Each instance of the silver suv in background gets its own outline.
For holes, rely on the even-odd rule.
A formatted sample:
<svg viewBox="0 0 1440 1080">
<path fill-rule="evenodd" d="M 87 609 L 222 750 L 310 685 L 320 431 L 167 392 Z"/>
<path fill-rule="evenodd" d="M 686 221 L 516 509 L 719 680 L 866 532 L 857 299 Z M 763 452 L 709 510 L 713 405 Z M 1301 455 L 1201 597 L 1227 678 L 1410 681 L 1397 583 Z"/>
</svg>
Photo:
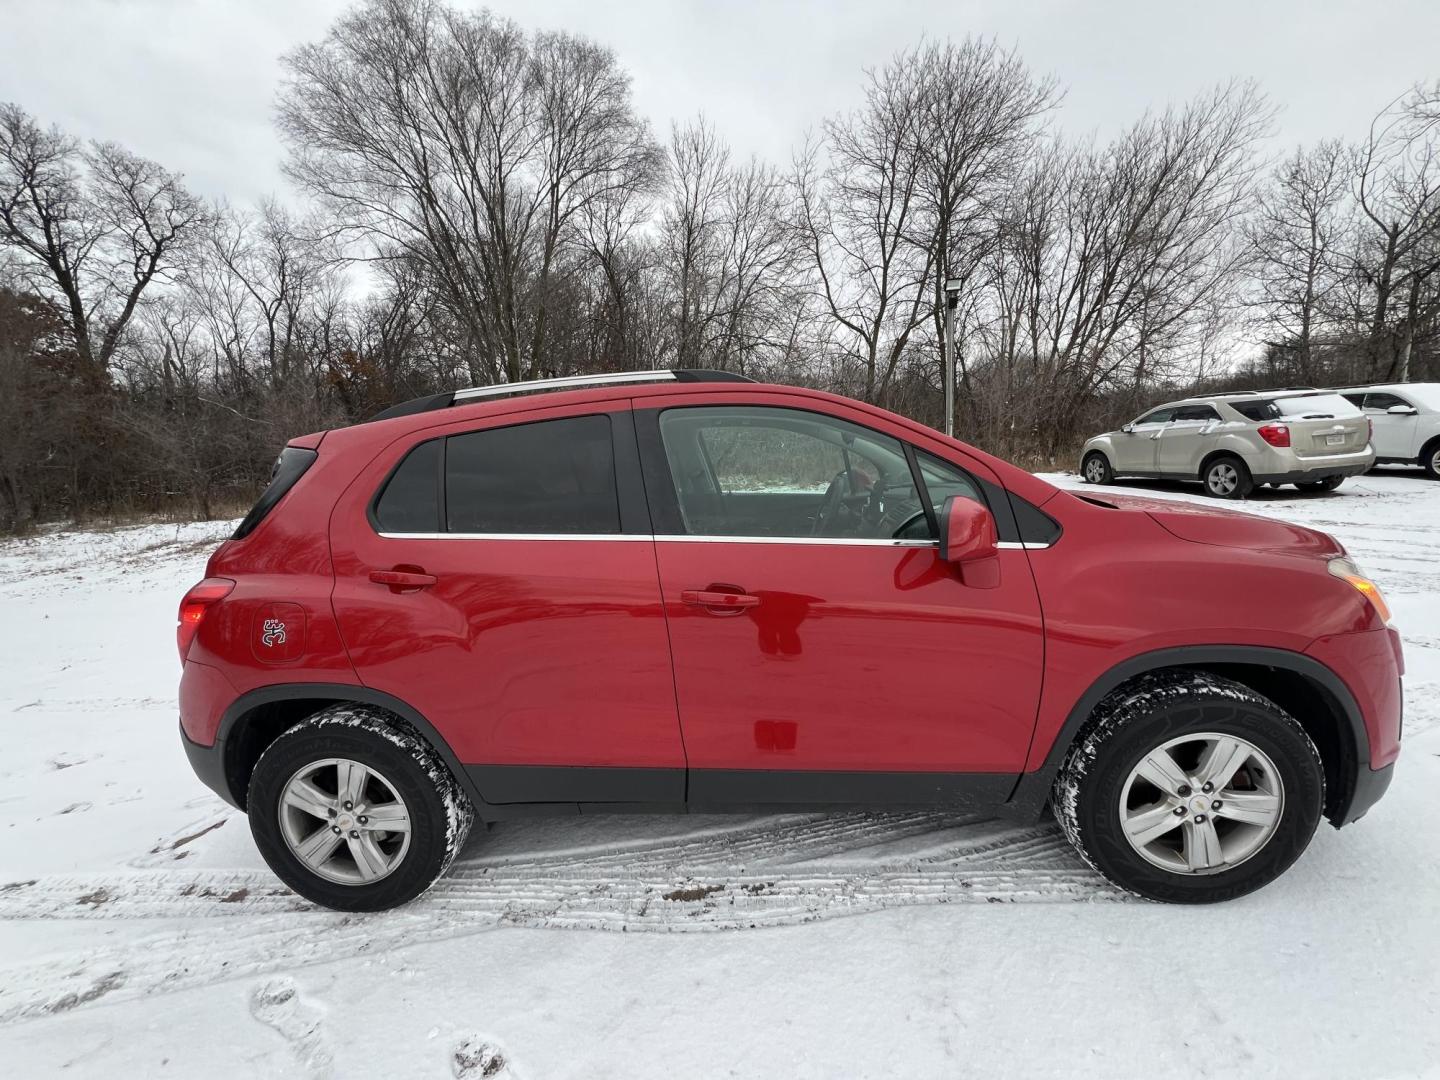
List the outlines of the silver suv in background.
<svg viewBox="0 0 1440 1080">
<path fill-rule="evenodd" d="M 1433 478 L 1440 479 L 1440 383 L 1404 383 L 1343 388 L 1336 391 L 1362 410 L 1372 424 L 1372 444 L 1378 463 L 1419 464 Z"/>
<path fill-rule="evenodd" d="M 1106 483 L 1118 476 L 1200 480 L 1214 497 L 1244 499 L 1257 483 L 1292 483 L 1302 490 L 1333 490 L 1348 476 L 1366 472 L 1376 461 L 1370 445 L 1370 425 L 1358 407 L 1335 391 L 1302 390 L 1236 393 L 1192 398 L 1164 404 L 1116 430 L 1089 439 L 1081 453 L 1081 474 L 1089 483 Z"/>
</svg>

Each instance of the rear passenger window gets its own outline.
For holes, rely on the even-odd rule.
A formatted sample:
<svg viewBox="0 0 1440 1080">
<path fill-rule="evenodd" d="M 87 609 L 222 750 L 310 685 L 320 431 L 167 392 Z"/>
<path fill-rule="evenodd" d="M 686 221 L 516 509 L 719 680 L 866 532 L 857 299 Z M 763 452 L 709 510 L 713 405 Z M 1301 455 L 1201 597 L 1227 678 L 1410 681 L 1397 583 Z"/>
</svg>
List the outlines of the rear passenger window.
<svg viewBox="0 0 1440 1080">
<path fill-rule="evenodd" d="M 1219 419 L 1219 415 L 1213 407 L 1206 405 L 1195 405 L 1176 408 L 1173 418 L 1174 422 L 1189 421 L 1210 421 Z"/>
<path fill-rule="evenodd" d="M 447 527 L 452 533 L 613 534 L 621 532 L 609 416 L 599 415 L 553 420 L 451 436 L 447 441 L 445 470 Z"/>
<path fill-rule="evenodd" d="M 439 516 L 439 468 L 442 440 L 432 439 L 413 448 L 392 474 L 375 506 L 375 517 L 380 533 L 434 533 L 440 531 Z"/>
</svg>

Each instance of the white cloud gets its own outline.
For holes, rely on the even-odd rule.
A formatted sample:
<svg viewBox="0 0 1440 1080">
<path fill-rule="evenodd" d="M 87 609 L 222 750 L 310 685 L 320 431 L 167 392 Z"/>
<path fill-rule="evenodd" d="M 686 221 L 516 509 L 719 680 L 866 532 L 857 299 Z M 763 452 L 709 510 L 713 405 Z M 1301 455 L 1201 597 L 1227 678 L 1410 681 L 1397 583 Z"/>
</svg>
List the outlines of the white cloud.
<svg viewBox="0 0 1440 1080">
<path fill-rule="evenodd" d="M 637 103 L 663 138 L 671 122 L 704 110 L 740 154 L 754 152 L 784 164 L 806 128 L 859 101 L 863 71 L 925 36 L 993 35 L 1018 49 L 1034 70 L 1055 74 L 1070 90 L 1059 120 L 1069 131 L 1111 133 L 1147 108 L 1185 99 L 1219 80 L 1253 75 L 1283 109 L 1278 147 L 1331 135 L 1358 136 L 1375 110 L 1416 80 L 1435 78 L 1440 7 L 1431 0 L 1393 0 L 1380 20 L 1372 4 L 1216 0 L 1202 5 L 1143 2 L 876 2 L 804 3 L 556 0 L 497 0 L 489 7 L 530 27 L 573 29 L 611 46 L 633 76 Z M 113 138 L 186 174 L 196 190 L 242 202 L 285 187 L 279 171 L 281 147 L 270 123 L 281 54 L 298 43 L 318 38 L 346 4 L 339 0 L 9 0 L 0 43 L 0 97 L 84 137 Z"/>
</svg>

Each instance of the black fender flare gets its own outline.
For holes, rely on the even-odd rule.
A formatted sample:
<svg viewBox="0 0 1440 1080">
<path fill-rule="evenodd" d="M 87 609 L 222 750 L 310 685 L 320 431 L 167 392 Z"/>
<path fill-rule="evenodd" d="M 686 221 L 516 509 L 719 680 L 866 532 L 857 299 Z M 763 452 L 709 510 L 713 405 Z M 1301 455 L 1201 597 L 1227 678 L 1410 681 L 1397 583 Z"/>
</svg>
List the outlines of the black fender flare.
<svg viewBox="0 0 1440 1080">
<path fill-rule="evenodd" d="M 218 792 L 226 801 L 239 808 L 245 807 L 243 794 L 236 791 L 236 781 L 226 749 L 236 723 L 255 708 L 280 702 L 310 699 L 344 701 L 373 705 L 392 713 L 411 726 L 440 756 L 483 819 L 489 820 L 488 806 L 448 743 L 438 731 L 418 710 L 392 695 L 360 685 L 304 682 L 267 685 L 247 692 L 231 703 L 222 714 L 213 748 L 215 767 L 220 771 Z"/>
<path fill-rule="evenodd" d="M 1358 775 L 1369 766 L 1369 739 L 1362 712 L 1352 693 L 1338 675 L 1314 658 L 1290 650 L 1257 646 L 1199 645 L 1168 648 L 1142 653 L 1118 663 L 1095 680 L 1070 709 L 1043 762 L 1036 770 L 1021 775 L 1003 809 L 1006 815 L 1029 821 L 1039 817 L 1049 797 L 1050 789 L 1070 747 L 1101 700 L 1115 688 L 1144 673 L 1169 668 L 1207 668 L 1217 665 L 1239 664 L 1277 668 L 1304 676 L 1325 693 L 1348 723 L 1354 768 L 1346 790 L 1340 794 L 1336 822 L 1348 820 Z"/>
</svg>

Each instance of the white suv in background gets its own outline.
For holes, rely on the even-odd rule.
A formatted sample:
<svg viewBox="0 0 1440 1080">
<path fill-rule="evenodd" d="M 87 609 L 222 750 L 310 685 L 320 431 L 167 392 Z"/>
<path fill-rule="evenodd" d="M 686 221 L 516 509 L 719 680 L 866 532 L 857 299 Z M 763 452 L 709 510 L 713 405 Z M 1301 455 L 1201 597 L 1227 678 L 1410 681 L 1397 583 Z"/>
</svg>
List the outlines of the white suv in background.
<svg viewBox="0 0 1440 1080">
<path fill-rule="evenodd" d="M 1207 493 L 1219 498 L 1244 499 L 1257 483 L 1292 483 L 1301 490 L 1333 490 L 1348 476 L 1366 472 L 1376 461 L 1369 444 L 1369 425 L 1359 408 L 1335 391 L 1301 390 L 1220 394 L 1167 403 L 1116 430 L 1089 439 L 1081 453 L 1081 475 L 1089 483 L 1103 484 L 1118 476 L 1201 480 Z"/>
<path fill-rule="evenodd" d="M 1379 463 L 1419 464 L 1433 478 L 1440 479 L 1440 383 L 1404 383 L 1343 388 L 1336 391 L 1362 410 L 1370 420 L 1373 428 L 1372 443 Z"/>
</svg>

